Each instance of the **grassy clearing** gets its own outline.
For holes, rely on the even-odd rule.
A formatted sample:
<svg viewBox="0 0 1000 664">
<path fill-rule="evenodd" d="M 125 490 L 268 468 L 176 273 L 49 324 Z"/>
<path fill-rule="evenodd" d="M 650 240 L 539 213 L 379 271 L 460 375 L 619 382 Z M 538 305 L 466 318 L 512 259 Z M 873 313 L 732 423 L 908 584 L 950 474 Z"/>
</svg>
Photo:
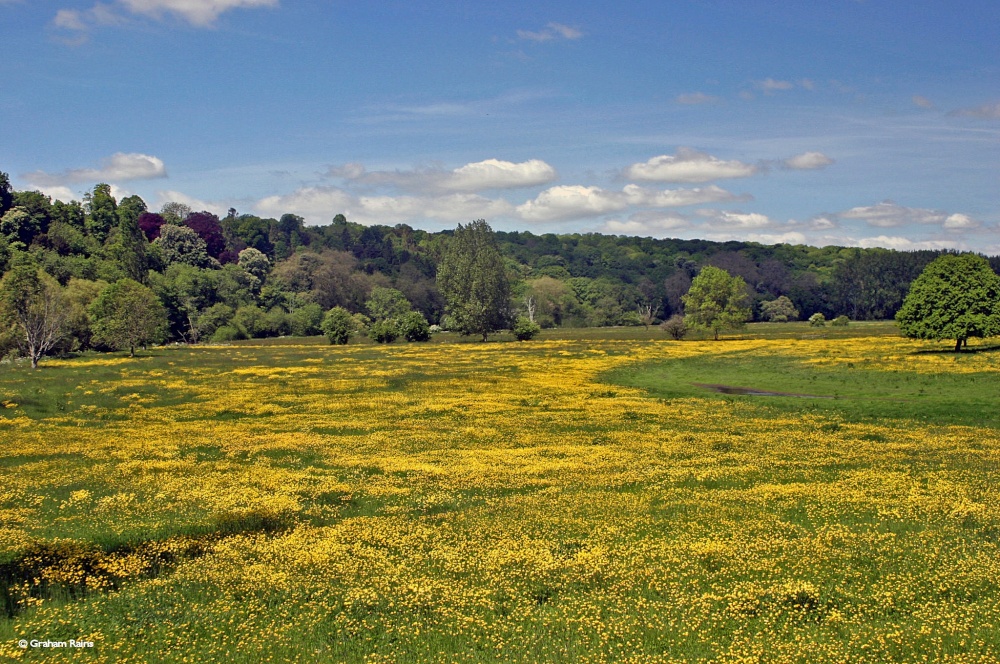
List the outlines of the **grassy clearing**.
<svg viewBox="0 0 1000 664">
<path fill-rule="evenodd" d="M 277 341 L 219 347 L 157 349 L 134 360 L 105 355 L 50 362 L 39 373 L 15 366 L 0 377 L 0 522 L 0 571 L 9 581 L 10 618 L 0 618 L 0 657 L 49 662 L 53 652 L 16 647 L 18 639 L 90 639 L 96 648 L 70 657 L 100 662 L 753 661 L 775 662 L 998 661 L 1000 432 L 995 421 L 999 353 L 941 354 L 935 346 L 890 337 L 808 338 L 829 333 L 794 324 L 771 329 L 752 326 L 738 340 L 665 342 L 659 330 L 553 331 L 535 343 L 331 346 Z M 835 401 L 727 396 L 691 386 L 692 381 L 800 392 L 838 391 Z M 891 324 L 867 330 L 885 336 Z"/>
</svg>

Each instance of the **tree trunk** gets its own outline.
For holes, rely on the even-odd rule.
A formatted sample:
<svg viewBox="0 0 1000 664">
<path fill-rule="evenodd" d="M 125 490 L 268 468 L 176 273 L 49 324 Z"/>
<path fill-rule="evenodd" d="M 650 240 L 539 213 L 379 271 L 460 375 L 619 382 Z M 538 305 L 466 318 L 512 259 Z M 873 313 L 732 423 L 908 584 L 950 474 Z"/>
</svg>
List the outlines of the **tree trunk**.
<svg viewBox="0 0 1000 664">
<path fill-rule="evenodd" d="M 134 357 L 134 345 L 130 345 L 130 357 Z"/>
<path fill-rule="evenodd" d="M 956 342 L 956 345 L 954 351 L 956 353 L 961 351 L 963 340 L 962 338 L 958 338 Z"/>
</svg>

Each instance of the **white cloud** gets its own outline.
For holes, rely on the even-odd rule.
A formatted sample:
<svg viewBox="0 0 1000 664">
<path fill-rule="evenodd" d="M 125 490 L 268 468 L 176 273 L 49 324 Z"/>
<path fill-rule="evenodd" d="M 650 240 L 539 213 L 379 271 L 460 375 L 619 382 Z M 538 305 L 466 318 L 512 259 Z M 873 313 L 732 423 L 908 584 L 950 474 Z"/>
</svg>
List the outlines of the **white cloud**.
<svg viewBox="0 0 1000 664">
<path fill-rule="evenodd" d="M 459 191 L 478 191 L 497 188 L 515 188 L 533 186 L 549 183 L 557 177 L 555 169 L 544 161 L 535 159 L 519 163 L 515 163 L 493 159 L 488 159 L 480 162 L 470 163 L 453 170 L 444 183 L 444 188 Z"/>
<path fill-rule="evenodd" d="M 189 196 L 181 192 L 170 190 L 161 190 L 157 192 L 157 203 L 156 208 L 159 209 L 168 202 L 176 202 L 186 205 L 196 212 L 203 211 L 207 211 L 220 216 L 224 216 L 230 206 L 224 203 L 207 201 Z M 112 186 L 112 193 L 115 194 L 115 188 Z"/>
<path fill-rule="evenodd" d="M 856 207 L 837 215 L 842 219 L 855 219 L 863 221 L 871 226 L 879 228 L 887 228 L 898 227 L 911 224 L 936 225 L 951 231 L 963 231 L 979 228 L 982 223 L 962 213 L 949 213 L 937 210 L 901 206 L 891 201 L 885 201 L 872 206 Z"/>
<path fill-rule="evenodd" d="M 958 109 L 949 114 L 960 117 L 968 117 L 982 119 L 1000 119 L 1000 102 L 992 104 L 987 104 L 977 107 Z"/>
<path fill-rule="evenodd" d="M 926 109 L 933 109 L 935 106 L 933 102 L 926 97 L 919 95 L 912 95 L 912 102 L 915 106 Z"/>
<path fill-rule="evenodd" d="M 539 31 L 517 30 L 517 35 L 519 39 L 537 42 L 545 42 L 560 38 L 570 40 L 580 39 L 585 34 L 578 29 L 559 23 L 551 22 L 544 29 Z"/>
<path fill-rule="evenodd" d="M 948 216 L 945 220 L 943 226 L 946 229 L 954 230 L 959 229 L 972 229 L 980 227 L 981 223 L 974 219 L 964 214 L 956 213 Z"/>
<path fill-rule="evenodd" d="M 758 213 L 741 213 L 737 212 L 704 210 L 699 212 L 700 216 L 709 217 L 709 225 L 716 228 L 739 229 L 758 229 L 771 227 L 775 225 L 775 222 L 765 215 Z"/>
<path fill-rule="evenodd" d="M 83 31 L 87 30 L 87 26 L 80 12 L 76 10 L 65 9 L 61 9 L 57 11 L 52 23 L 56 27 L 62 29 L 74 31 Z"/>
<path fill-rule="evenodd" d="M 263 7 L 274 7 L 278 5 L 278 0 L 118 0 L 120 4 L 135 14 L 143 14 L 159 19 L 166 13 L 172 14 L 196 27 L 210 27 L 222 13 L 235 9 Z"/>
<path fill-rule="evenodd" d="M 74 169 L 54 174 L 38 171 L 21 175 L 33 186 L 55 186 L 82 182 L 95 183 L 105 181 L 118 181 L 166 178 L 167 174 L 163 161 L 154 156 L 137 153 L 117 153 L 102 160 L 100 168 Z"/>
<path fill-rule="evenodd" d="M 426 219 L 446 221 L 466 221 L 476 218 L 510 215 L 513 207 L 505 200 L 485 198 L 474 194 L 458 193 L 439 196 L 358 196 L 337 187 L 305 187 L 287 195 L 267 197 L 258 201 L 255 207 L 261 213 L 275 216 L 289 212 L 302 216 L 310 223 L 319 224 L 328 223 L 335 214 L 344 213 L 350 220 L 364 224 L 391 224 Z"/>
<path fill-rule="evenodd" d="M 441 168 L 368 172 L 362 164 L 351 163 L 331 168 L 326 175 L 355 183 L 378 186 L 388 185 L 411 191 L 426 192 L 472 192 L 493 189 L 509 189 L 535 186 L 549 183 L 557 177 L 555 169 L 544 161 L 535 159 L 517 163 L 495 159 L 489 159 L 467 164 L 449 171 Z"/>
<path fill-rule="evenodd" d="M 861 238 L 857 240 L 857 245 L 865 248 L 876 247 L 881 247 L 906 251 L 907 250 L 930 249 L 942 249 L 955 248 L 955 243 L 948 241 L 927 240 L 917 241 L 904 237 L 881 235 L 876 237 Z"/>
<path fill-rule="evenodd" d="M 623 194 L 616 192 L 610 192 L 594 186 L 588 187 L 577 185 L 560 185 L 541 192 L 535 199 L 524 203 L 516 208 L 517 214 L 526 221 L 549 221 L 602 215 L 623 210 L 628 207 L 628 202 Z"/>
<path fill-rule="evenodd" d="M 59 200 L 65 202 L 69 202 L 73 200 L 82 200 L 82 194 L 77 194 L 68 187 L 55 185 L 39 185 L 34 188 L 55 200 Z"/>
<path fill-rule="evenodd" d="M 872 206 L 855 207 L 839 214 L 842 219 L 854 219 L 861 220 L 872 226 L 883 228 L 896 227 L 912 223 L 925 224 L 939 224 L 944 222 L 947 217 L 945 213 L 919 208 L 912 208 L 898 205 L 890 201 L 885 201 Z"/>
<path fill-rule="evenodd" d="M 626 169 L 625 174 L 628 178 L 647 181 L 698 183 L 719 179 L 749 177 L 759 172 L 759 167 L 735 160 L 721 160 L 713 156 L 687 148 L 679 148 L 675 156 L 665 155 L 654 157 L 643 163 L 636 163 Z"/>
<path fill-rule="evenodd" d="M 675 235 L 679 231 L 690 227 L 690 221 L 685 217 L 679 214 L 648 212 L 642 212 L 631 216 L 628 220 L 609 220 L 602 226 L 602 232 L 621 235 L 664 237 Z"/>
<path fill-rule="evenodd" d="M 748 233 L 742 237 L 747 241 L 757 242 L 763 244 L 783 244 L 798 245 L 807 244 L 807 238 L 803 233 L 796 231 L 790 231 L 782 233 Z"/>
<path fill-rule="evenodd" d="M 279 0 L 117 0 L 113 5 L 98 2 L 88 10 L 59 9 L 53 19 L 52 24 L 56 28 L 78 33 L 78 38 L 71 43 L 81 43 L 86 40 L 86 34 L 93 26 L 124 24 L 126 20 L 121 12 L 144 16 L 160 20 L 166 15 L 171 15 L 193 26 L 203 28 L 211 27 L 221 14 L 234 9 L 278 6 Z"/>
<path fill-rule="evenodd" d="M 720 101 L 718 97 L 699 92 L 680 94 L 675 99 L 676 102 L 683 105 L 697 105 L 713 103 Z"/>
<path fill-rule="evenodd" d="M 660 208 L 681 207 L 712 202 L 722 202 L 746 199 L 716 186 L 688 189 L 656 190 L 629 183 L 620 191 L 606 190 L 596 186 L 562 185 L 552 187 L 542 192 L 534 199 L 526 202 L 516 208 L 518 214 L 523 220 L 540 222 L 597 216 L 625 210 L 630 207 Z"/>
<path fill-rule="evenodd" d="M 628 184 L 623 189 L 623 194 L 630 205 L 645 207 L 681 207 L 691 205 L 718 202 L 724 202 L 750 199 L 750 196 L 737 196 L 715 185 L 702 188 L 663 190 L 655 190 L 644 188 L 634 184 Z"/>
<path fill-rule="evenodd" d="M 776 91 L 781 91 L 793 89 L 796 85 L 790 81 L 780 80 L 776 80 L 772 78 L 768 78 L 761 81 L 756 81 L 754 85 L 760 90 L 766 93 L 770 93 Z"/>
<path fill-rule="evenodd" d="M 824 168 L 829 165 L 833 164 L 834 160 L 820 152 L 806 152 L 787 159 L 783 162 L 785 167 L 796 170 L 815 170 Z"/>
<path fill-rule="evenodd" d="M 809 227 L 814 230 L 827 230 L 840 227 L 837 221 L 826 216 L 820 216 L 813 219 L 809 222 Z"/>
</svg>

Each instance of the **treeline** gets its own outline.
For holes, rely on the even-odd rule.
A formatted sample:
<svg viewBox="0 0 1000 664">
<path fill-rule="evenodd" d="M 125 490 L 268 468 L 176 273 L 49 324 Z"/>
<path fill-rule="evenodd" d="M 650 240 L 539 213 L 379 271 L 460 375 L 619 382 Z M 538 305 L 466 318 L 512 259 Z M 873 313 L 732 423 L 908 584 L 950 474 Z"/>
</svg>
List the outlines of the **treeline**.
<svg viewBox="0 0 1000 664">
<path fill-rule="evenodd" d="M 363 315 L 374 288 L 394 288 L 432 324 L 449 327 L 436 270 L 453 231 L 429 232 L 405 226 L 361 226 L 338 214 L 327 226 L 305 226 L 301 217 L 288 213 L 275 220 L 231 210 L 224 218 L 172 202 L 153 212 L 138 195 L 115 200 L 108 184 L 99 184 L 80 201 L 54 201 L 38 191 L 13 191 L 6 175 L 0 172 L 0 275 L 17 266 L 32 265 L 54 278 L 77 309 L 70 344 L 77 348 L 91 347 L 86 310 L 106 286 L 128 278 L 149 287 L 165 308 L 168 322 L 163 339 L 190 342 L 287 335 L 319 335 L 323 313 L 336 306 Z M 752 314 L 756 320 L 768 319 L 769 303 L 786 296 L 804 319 L 817 312 L 829 318 L 845 315 L 854 320 L 891 318 L 898 310 L 913 279 L 942 252 L 779 245 L 693 240 L 666 240 L 594 234 L 537 235 L 527 232 L 495 233 L 512 285 L 512 308 L 531 315 L 542 327 L 634 325 L 665 319 L 684 310 L 681 299 L 702 267 L 711 265 L 743 278 L 752 291 Z M 992 257 L 992 268 L 1000 270 L 1000 259 Z"/>
</svg>

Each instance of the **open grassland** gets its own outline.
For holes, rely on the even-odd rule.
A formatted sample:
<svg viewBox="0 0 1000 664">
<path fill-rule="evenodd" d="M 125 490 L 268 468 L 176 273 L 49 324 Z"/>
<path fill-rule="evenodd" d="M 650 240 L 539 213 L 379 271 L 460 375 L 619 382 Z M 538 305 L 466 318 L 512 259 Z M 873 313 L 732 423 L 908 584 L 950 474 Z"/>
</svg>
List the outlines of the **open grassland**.
<svg viewBox="0 0 1000 664">
<path fill-rule="evenodd" d="M 23 661 L 168 662 L 869 662 L 1000 662 L 1000 430 L 1000 352 L 940 353 L 943 345 L 786 326 L 737 340 L 672 342 L 646 331 L 561 333 L 533 343 L 337 346 L 283 344 L 157 349 L 136 358 L 98 355 L 45 363 L 39 372 L 7 365 L 0 376 L 0 611 L 0 657 Z M 17 647 L 18 639 L 93 640 L 95 648 L 71 652 Z M 733 396 L 692 385 L 719 384 L 835 398 Z"/>
</svg>

